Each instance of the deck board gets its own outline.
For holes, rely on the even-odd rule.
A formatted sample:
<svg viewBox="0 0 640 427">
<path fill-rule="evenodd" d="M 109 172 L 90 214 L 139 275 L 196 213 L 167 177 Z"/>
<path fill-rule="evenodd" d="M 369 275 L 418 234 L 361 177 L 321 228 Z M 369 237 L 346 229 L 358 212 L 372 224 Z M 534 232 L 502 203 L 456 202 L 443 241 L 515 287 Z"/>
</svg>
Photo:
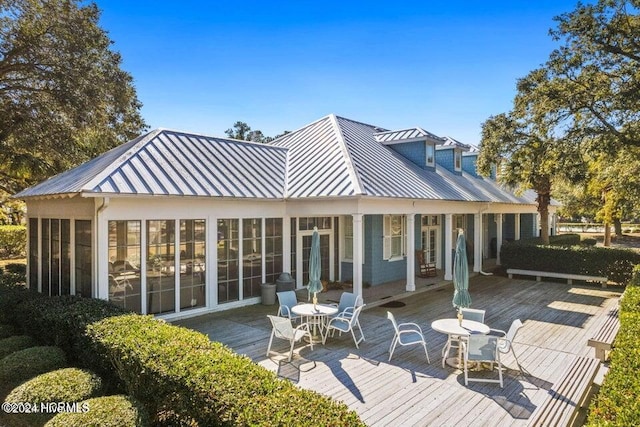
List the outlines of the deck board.
<svg viewBox="0 0 640 427">
<path fill-rule="evenodd" d="M 277 307 L 256 305 L 174 322 L 201 331 L 213 340 L 222 342 L 241 354 L 245 354 L 257 363 L 304 388 L 313 390 L 343 402 L 356 411 L 367 425 L 376 426 L 397 425 L 417 426 L 438 425 L 525 425 L 536 407 L 544 401 L 552 385 L 560 378 L 567 362 L 577 355 L 588 356 L 590 348 L 586 346 L 587 339 L 594 335 L 602 321 L 602 317 L 616 304 L 622 291 L 614 288 L 603 289 L 596 285 L 572 284 L 516 279 L 494 276 L 478 276 L 470 280 L 470 291 L 474 307 L 487 310 L 485 321 L 492 328 L 507 330 L 514 319 L 520 318 L 524 325 L 515 338 L 514 348 L 527 374 L 521 374 L 511 353 L 501 358 L 505 367 L 504 390 L 495 384 L 473 383 L 465 387 L 462 371 L 449 367 L 441 368 L 441 351 L 447 336 L 431 330 L 430 323 L 439 318 L 456 316 L 451 304 L 452 286 L 413 293 L 403 299 L 393 298 L 406 303 L 403 307 L 388 309 L 380 306 L 366 307 L 361 314 L 361 322 L 366 339 L 357 350 L 350 334 L 328 338 L 326 344 L 296 346 L 293 363 L 286 363 L 286 357 L 274 353 L 269 359 L 265 355 L 271 328 L 265 314 L 275 314 Z M 392 311 L 399 322 L 414 322 L 419 324 L 425 333 L 431 364 L 427 364 L 424 352 L 420 346 L 396 348 L 392 361 L 388 363 L 388 350 L 394 331 L 386 317 L 386 310 Z M 271 350 L 286 353 L 289 345 L 276 339 Z"/>
</svg>

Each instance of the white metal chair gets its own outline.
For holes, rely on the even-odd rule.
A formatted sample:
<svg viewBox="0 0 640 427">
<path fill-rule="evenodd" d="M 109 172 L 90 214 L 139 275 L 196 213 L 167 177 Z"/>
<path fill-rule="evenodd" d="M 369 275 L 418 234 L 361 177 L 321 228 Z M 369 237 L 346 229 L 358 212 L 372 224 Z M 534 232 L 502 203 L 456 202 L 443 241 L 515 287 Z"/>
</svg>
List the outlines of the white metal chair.
<svg viewBox="0 0 640 427">
<path fill-rule="evenodd" d="M 344 332 L 351 332 L 356 348 L 359 348 L 359 342 L 366 341 L 359 322 L 359 315 L 364 305 L 362 305 L 355 308 L 352 315 L 350 311 L 341 313 L 330 319 L 325 329 L 323 337 L 323 345 L 325 342 L 330 330 L 333 334 L 336 329 L 341 334 Z M 358 340 L 354 331 L 357 327 L 358 331 L 359 329 L 360 337 Z"/>
<path fill-rule="evenodd" d="M 519 369 L 522 373 L 522 368 L 518 360 L 515 352 L 513 348 L 513 342 L 518 331 L 523 325 L 520 319 L 515 319 L 512 323 L 508 331 L 506 332 L 502 330 L 496 329 L 490 329 L 490 334 L 499 334 L 498 349 L 500 353 L 506 354 L 510 352 L 512 353 Z"/>
<path fill-rule="evenodd" d="M 270 315 L 267 315 L 272 325 L 272 332 L 270 338 L 266 355 L 268 356 L 271 352 L 271 347 L 274 337 L 286 340 L 290 342 L 290 349 L 288 357 L 288 361 L 291 361 L 293 354 L 294 344 L 306 336 L 308 335 L 312 351 L 313 349 L 313 343 L 312 336 L 310 332 L 308 324 L 304 323 L 295 328 L 293 328 L 291 321 L 289 318 Z"/>
<path fill-rule="evenodd" d="M 298 320 L 302 318 L 298 315 L 294 314 L 291 309 L 298 303 L 297 298 L 295 291 L 284 291 L 276 293 L 278 298 L 279 304 L 278 316 L 286 317 L 292 320 Z"/>
<path fill-rule="evenodd" d="M 415 323 L 397 323 L 394 316 L 391 312 L 387 311 L 387 318 L 392 322 L 395 332 L 389 351 L 389 362 L 391 359 L 397 343 L 403 346 L 407 346 L 421 344 L 425 351 L 428 364 L 430 362 L 425 339 L 421 327 Z"/>
<path fill-rule="evenodd" d="M 362 297 L 353 293 L 349 292 L 343 292 L 341 295 L 339 304 L 337 305 L 338 311 L 333 317 L 336 317 L 344 313 L 345 317 L 353 315 L 353 313 L 358 306 L 364 305 Z M 335 304 L 332 305 L 335 306 Z"/>
<path fill-rule="evenodd" d="M 461 308 L 461 312 L 464 320 L 469 320 L 484 323 L 484 321 L 486 310 L 466 308 Z M 450 335 L 446 344 L 442 350 L 442 358 L 443 356 L 442 366 L 444 367 L 447 356 L 451 348 L 458 348 L 460 344 L 460 336 Z"/>
<path fill-rule="evenodd" d="M 498 348 L 499 337 L 479 334 L 473 334 L 460 341 L 463 349 L 464 365 L 464 371 L 465 385 L 468 385 L 469 381 L 482 382 L 499 383 L 501 388 L 503 387 L 503 382 L 502 367 L 500 359 L 500 352 Z M 469 362 L 489 362 L 493 371 L 493 364 L 497 362 L 498 368 L 498 375 L 499 379 L 481 378 L 470 378 L 468 374 L 468 368 Z"/>
</svg>

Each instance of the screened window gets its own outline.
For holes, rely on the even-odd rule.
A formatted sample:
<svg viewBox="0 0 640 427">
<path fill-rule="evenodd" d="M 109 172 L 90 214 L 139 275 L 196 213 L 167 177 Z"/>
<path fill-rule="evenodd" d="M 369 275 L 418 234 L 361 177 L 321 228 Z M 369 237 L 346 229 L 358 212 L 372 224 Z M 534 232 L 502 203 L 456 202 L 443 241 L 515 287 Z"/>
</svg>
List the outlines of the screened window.
<svg viewBox="0 0 640 427">
<path fill-rule="evenodd" d="M 90 220 L 75 220 L 75 294 L 85 297 L 91 297 L 92 279 L 92 225 Z"/>
<path fill-rule="evenodd" d="M 70 294 L 70 221 L 67 219 L 42 219 L 42 234 L 41 238 L 42 252 L 41 272 L 42 282 L 42 293 L 53 296 Z"/>
<path fill-rule="evenodd" d="M 38 254 L 38 243 L 39 239 L 38 232 L 38 218 L 30 218 L 29 221 L 29 288 L 34 291 L 38 291 L 38 265 L 39 261 Z"/>
<path fill-rule="evenodd" d="M 255 297 L 260 295 L 260 285 L 262 281 L 262 219 L 257 218 L 251 219 L 243 219 L 243 258 L 242 262 L 243 268 L 243 298 Z"/>
<path fill-rule="evenodd" d="M 239 245 L 239 219 L 219 219 L 217 223 L 218 231 L 218 241 L 217 245 L 218 261 L 218 303 L 222 303 L 239 300 L 239 255 L 238 251 Z"/>
<path fill-rule="evenodd" d="M 266 283 L 274 283 L 283 270 L 283 220 L 280 218 L 265 218 L 265 254 L 266 276 Z"/>
<path fill-rule="evenodd" d="M 175 311 L 175 220 L 148 220 L 147 225 L 146 271 L 147 285 L 147 312 L 153 314 L 167 313 Z"/>
<path fill-rule="evenodd" d="M 344 259 L 348 261 L 353 259 L 353 219 L 346 215 L 344 222 Z"/>
<path fill-rule="evenodd" d="M 203 307 L 206 305 L 205 294 L 206 288 L 205 284 L 206 280 L 205 264 L 206 260 L 206 229 L 205 220 L 180 220 L 180 227 L 180 309 L 183 310 L 192 308 Z"/>
<path fill-rule="evenodd" d="M 141 312 L 141 278 L 140 274 L 141 250 L 141 221 L 109 221 L 108 226 L 109 279 L 109 301 L 115 304 L 137 312 Z"/>
</svg>

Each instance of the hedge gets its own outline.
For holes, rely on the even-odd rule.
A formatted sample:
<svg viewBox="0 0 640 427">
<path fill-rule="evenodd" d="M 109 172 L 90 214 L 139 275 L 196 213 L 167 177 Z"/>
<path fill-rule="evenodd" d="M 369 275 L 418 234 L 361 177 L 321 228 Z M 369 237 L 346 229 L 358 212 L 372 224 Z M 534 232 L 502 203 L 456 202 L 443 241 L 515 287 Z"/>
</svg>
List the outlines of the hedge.
<svg viewBox="0 0 640 427">
<path fill-rule="evenodd" d="M 63 350 L 57 347 L 47 346 L 37 346 L 15 352 L 7 356 L 0 360 L 0 387 L 14 386 L 19 384 L 40 374 L 64 367 L 67 365 L 65 354 Z"/>
<path fill-rule="evenodd" d="M 511 268 L 541 271 L 598 276 L 606 276 L 609 280 L 622 284 L 627 283 L 631 278 L 633 266 L 640 263 L 640 253 L 624 249 L 595 247 L 591 246 L 545 246 L 532 244 L 510 242 L 503 245 L 500 253 L 502 266 L 506 269 Z"/>
<path fill-rule="evenodd" d="M 625 290 L 620 306 L 620 328 L 615 340 L 610 362 L 609 370 L 603 381 L 600 391 L 590 406 L 587 424 L 589 426 L 635 426 L 640 425 L 640 378 L 637 374 L 640 370 L 640 308 L 640 267 L 635 267 L 634 272 L 634 277 Z"/>
<path fill-rule="evenodd" d="M 133 427 L 150 425 L 149 416 L 139 403 L 129 397 L 120 395 L 93 398 L 79 403 L 79 412 L 71 412 L 61 413 L 57 415 L 44 425 L 47 427 L 82 427 L 89 426 L 112 427 Z M 83 412 L 84 407 L 88 410 Z"/>
<path fill-rule="evenodd" d="M 12 353 L 31 347 L 37 346 L 38 344 L 31 336 L 25 335 L 16 335 L 4 339 L 0 339 L 0 359 L 5 357 Z"/>
<path fill-rule="evenodd" d="M 6 324 L 1 324 L 0 322 L 0 339 L 2 339 L 10 337 L 16 334 L 16 330 L 14 326 Z"/>
<path fill-rule="evenodd" d="M 25 257 L 26 253 L 27 231 L 25 226 L 13 225 L 0 225 L 0 257 L 6 258 L 19 257 Z"/>
<path fill-rule="evenodd" d="M 254 363 L 248 357 L 238 355 L 222 344 L 210 341 L 206 335 L 158 320 L 150 316 L 127 315 L 104 319 L 89 327 L 89 334 L 103 353 L 108 354 L 130 394 L 142 402 L 153 413 L 159 414 L 157 422 L 163 425 L 308 425 L 355 426 L 364 425 L 355 413 L 344 405 L 312 391 L 300 389 L 291 383 L 277 378 L 276 374 Z"/>
<path fill-rule="evenodd" d="M 95 374 L 89 371 L 76 368 L 64 368 L 39 375 L 13 389 L 6 398 L 5 401 L 10 402 L 28 402 L 37 404 L 51 402 L 79 402 L 95 396 L 100 392 L 102 385 L 101 379 Z"/>
</svg>

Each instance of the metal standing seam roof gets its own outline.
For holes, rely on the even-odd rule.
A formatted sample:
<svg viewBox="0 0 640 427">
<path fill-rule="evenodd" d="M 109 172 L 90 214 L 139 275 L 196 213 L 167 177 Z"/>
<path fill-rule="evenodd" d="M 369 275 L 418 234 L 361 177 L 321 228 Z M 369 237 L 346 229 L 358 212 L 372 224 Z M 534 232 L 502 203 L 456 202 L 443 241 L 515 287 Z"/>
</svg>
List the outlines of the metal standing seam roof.
<svg viewBox="0 0 640 427">
<path fill-rule="evenodd" d="M 18 193 L 15 197 L 19 198 L 76 193 L 94 193 L 104 195 L 163 195 L 256 198 L 284 198 L 287 155 L 286 150 L 261 144 L 189 134 L 167 130 L 156 130 L 120 146 L 84 164 L 56 176 L 35 186 Z"/>
<path fill-rule="evenodd" d="M 480 202 L 535 203 L 535 193 L 530 192 L 517 196 L 501 187 L 493 180 L 475 177 L 468 174 L 456 175 L 441 167 L 423 169 L 379 141 L 381 128 L 330 114 L 269 144 L 262 144 L 190 134 L 167 130 L 156 130 L 122 145 L 86 163 L 23 191 L 14 197 L 23 198 L 80 193 L 102 195 L 162 195 L 273 199 L 363 196 Z M 413 137 L 417 134 L 404 130 L 394 136 L 392 132 L 381 132 L 394 138 Z M 412 128 L 422 134 L 424 130 Z"/>
<path fill-rule="evenodd" d="M 379 142 L 385 144 L 404 142 L 408 140 L 421 139 L 429 139 L 443 144 L 444 139 L 419 127 L 408 128 L 408 129 L 389 131 L 376 132 L 373 137 Z"/>
</svg>

